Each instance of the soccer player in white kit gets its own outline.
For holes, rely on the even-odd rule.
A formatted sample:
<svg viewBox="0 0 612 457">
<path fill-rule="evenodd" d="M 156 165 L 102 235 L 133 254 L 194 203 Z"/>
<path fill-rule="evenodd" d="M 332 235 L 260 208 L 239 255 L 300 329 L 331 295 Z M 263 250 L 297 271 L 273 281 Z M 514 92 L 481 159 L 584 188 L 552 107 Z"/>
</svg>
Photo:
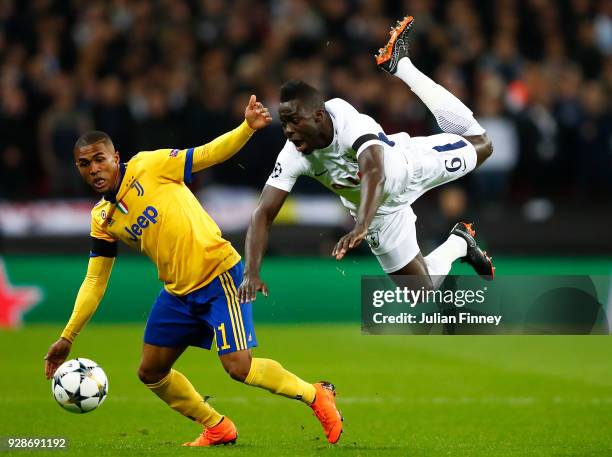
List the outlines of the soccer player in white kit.
<svg viewBox="0 0 612 457">
<path fill-rule="evenodd" d="M 258 206 L 253 213 L 246 240 L 246 262 L 244 278 L 238 292 L 240 301 L 254 300 L 257 292 L 268 293 L 267 287 L 259 275 L 263 254 L 267 246 L 269 228 L 299 176 L 310 176 L 338 195 L 355 220 L 355 227 L 335 245 L 332 254 L 338 260 L 365 239 L 384 270 L 393 280 L 396 275 L 416 275 L 420 286 L 431 289 L 439 286 L 456 259 L 468 262 L 484 279 L 493 279 L 494 269 L 490 257 L 478 247 L 472 225 L 461 221 L 454 226 L 448 239 L 424 258 L 417 243 L 415 224 L 416 217 L 410 205 L 429 189 L 462 177 L 484 162 L 493 153 L 492 143 L 467 107 L 452 94 L 419 71 L 409 59 L 407 41 L 414 19 L 409 15 L 392 28 L 390 40 L 375 58 L 379 67 L 404 81 L 432 112 L 443 133 L 426 137 L 411 137 L 406 133 L 387 135 L 374 119 L 359 112 L 347 102 L 338 98 L 326 101 L 316 89 L 301 81 L 289 81 L 281 87 L 280 121 L 287 141 L 262 192 Z"/>
</svg>

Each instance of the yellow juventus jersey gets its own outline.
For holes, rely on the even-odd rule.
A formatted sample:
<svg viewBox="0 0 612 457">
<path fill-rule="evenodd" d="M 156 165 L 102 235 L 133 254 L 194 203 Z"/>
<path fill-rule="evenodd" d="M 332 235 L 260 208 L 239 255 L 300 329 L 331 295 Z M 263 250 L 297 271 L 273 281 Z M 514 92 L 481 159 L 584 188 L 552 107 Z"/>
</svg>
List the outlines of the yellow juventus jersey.
<svg viewBox="0 0 612 457">
<path fill-rule="evenodd" d="M 181 297 L 204 286 L 236 264 L 241 258 L 228 241 L 222 238 L 220 229 L 185 184 L 191 182 L 191 173 L 204 167 L 194 165 L 194 148 L 181 150 L 168 149 L 140 152 L 125 164 L 121 164 L 122 180 L 114 197 L 103 197 L 92 210 L 91 237 L 109 242 L 121 241 L 147 255 L 157 267 L 159 277 L 168 292 Z M 195 149 L 196 161 L 207 153 L 206 145 Z M 253 132 L 249 130 L 245 134 L 247 139 Z"/>
</svg>

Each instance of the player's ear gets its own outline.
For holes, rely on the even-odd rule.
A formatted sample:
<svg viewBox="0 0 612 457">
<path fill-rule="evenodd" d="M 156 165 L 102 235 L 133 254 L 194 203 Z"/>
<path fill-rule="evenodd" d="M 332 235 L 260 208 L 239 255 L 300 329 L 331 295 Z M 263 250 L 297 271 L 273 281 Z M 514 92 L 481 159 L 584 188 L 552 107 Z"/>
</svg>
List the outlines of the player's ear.
<svg viewBox="0 0 612 457">
<path fill-rule="evenodd" d="M 324 118 L 324 110 L 320 109 L 320 110 L 315 111 L 314 116 L 313 116 L 315 120 L 317 123 L 322 121 Z"/>
</svg>

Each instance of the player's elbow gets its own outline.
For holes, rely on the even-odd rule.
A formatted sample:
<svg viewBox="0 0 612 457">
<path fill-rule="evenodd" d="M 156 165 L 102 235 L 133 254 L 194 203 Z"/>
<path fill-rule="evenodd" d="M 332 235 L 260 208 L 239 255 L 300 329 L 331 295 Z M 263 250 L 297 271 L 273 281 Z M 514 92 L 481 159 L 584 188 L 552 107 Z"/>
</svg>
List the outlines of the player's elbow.
<svg viewBox="0 0 612 457">
<path fill-rule="evenodd" d="M 369 170 L 364 176 L 367 180 L 371 180 L 375 184 L 380 187 L 384 187 L 386 181 L 386 177 L 384 169 L 376 167 Z"/>
<path fill-rule="evenodd" d="M 262 226 L 269 227 L 273 222 L 275 216 L 273 212 L 269 209 L 263 206 L 258 206 L 254 211 L 251 218 L 251 225 L 258 227 Z"/>
</svg>

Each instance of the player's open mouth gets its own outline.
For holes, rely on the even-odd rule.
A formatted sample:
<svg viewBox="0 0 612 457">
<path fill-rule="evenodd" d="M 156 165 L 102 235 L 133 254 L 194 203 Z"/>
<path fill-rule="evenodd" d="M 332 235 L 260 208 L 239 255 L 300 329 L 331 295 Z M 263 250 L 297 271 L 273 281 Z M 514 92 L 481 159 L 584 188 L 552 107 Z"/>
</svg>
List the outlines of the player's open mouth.
<svg viewBox="0 0 612 457">
<path fill-rule="evenodd" d="M 96 189 L 100 189 L 103 188 L 106 182 L 107 181 L 103 178 L 95 178 L 93 182 L 94 186 Z"/>
<path fill-rule="evenodd" d="M 292 140 L 296 148 L 299 152 L 303 152 L 305 151 L 307 147 L 307 143 L 302 140 Z"/>
</svg>

